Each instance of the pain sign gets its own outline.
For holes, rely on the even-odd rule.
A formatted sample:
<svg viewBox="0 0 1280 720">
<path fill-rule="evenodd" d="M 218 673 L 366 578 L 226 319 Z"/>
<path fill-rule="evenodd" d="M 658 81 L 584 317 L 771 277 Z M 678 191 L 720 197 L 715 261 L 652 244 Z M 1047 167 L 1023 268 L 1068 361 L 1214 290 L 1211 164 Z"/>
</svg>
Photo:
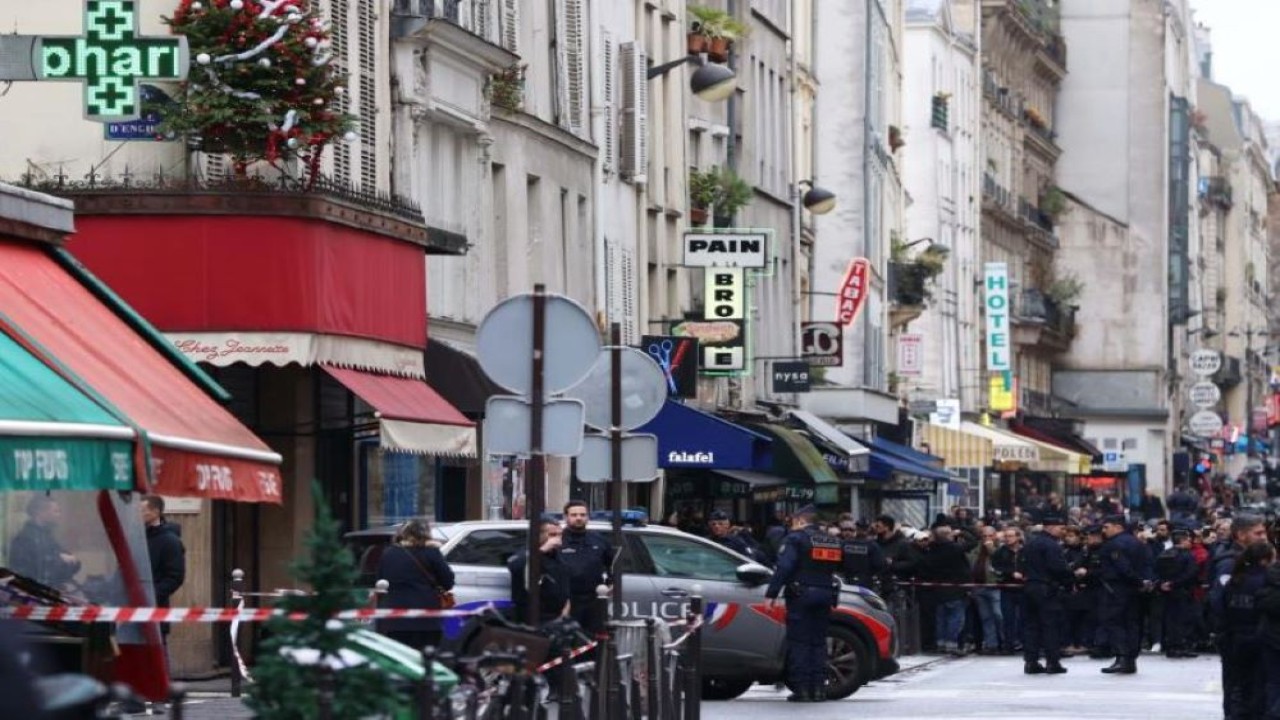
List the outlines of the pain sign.
<svg viewBox="0 0 1280 720">
<path fill-rule="evenodd" d="M 764 268 L 768 266 L 767 243 L 767 236 L 765 232 L 751 233 L 722 233 L 686 232 L 683 237 L 684 243 L 683 267 L 725 268 Z"/>
</svg>

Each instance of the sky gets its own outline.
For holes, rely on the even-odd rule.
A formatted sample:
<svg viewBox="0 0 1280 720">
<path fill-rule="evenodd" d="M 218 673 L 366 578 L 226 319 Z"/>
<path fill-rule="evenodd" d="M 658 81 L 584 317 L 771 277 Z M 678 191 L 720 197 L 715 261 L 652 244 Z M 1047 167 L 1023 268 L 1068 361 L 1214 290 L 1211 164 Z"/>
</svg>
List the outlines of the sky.
<svg viewBox="0 0 1280 720">
<path fill-rule="evenodd" d="M 1280 84 L 1277 80 L 1277 70 L 1280 66 L 1280 43 L 1275 34 L 1280 25 L 1280 0 L 1192 0 L 1196 21 L 1211 28 L 1213 76 L 1216 81 L 1230 87 L 1235 94 L 1247 97 L 1256 113 L 1265 120 L 1280 120 Z"/>
</svg>

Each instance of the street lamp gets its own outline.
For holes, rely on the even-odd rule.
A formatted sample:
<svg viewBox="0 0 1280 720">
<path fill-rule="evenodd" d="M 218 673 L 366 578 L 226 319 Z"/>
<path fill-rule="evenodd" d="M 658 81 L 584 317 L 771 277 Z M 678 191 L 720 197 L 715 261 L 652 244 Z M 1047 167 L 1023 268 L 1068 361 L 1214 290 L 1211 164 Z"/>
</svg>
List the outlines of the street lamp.
<svg viewBox="0 0 1280 720">
<path fill-rule="evenodd" d="M 836 195 L 827 189 L 814 185 L 811 180 L 802 180 L 797 185 L 808 187 L 801 200 L 803 206 L 815 215 L 822 215 L 830 212 L 836 206 Z"/>
<path fill-rule="evenodd" d="M 675 68 L 690 62 L 699 66 L 690 79 L 690 89 L 700 99 L 710 102 L 718 102 L 728 99 L 737 89 L 735 73 L 726 66 L 706 62 L 701 54 L 690 54 L 685 57 L 652 67 L 647 72 L 647 78 L 651 80 L 664 75 Z"/>
</svg>

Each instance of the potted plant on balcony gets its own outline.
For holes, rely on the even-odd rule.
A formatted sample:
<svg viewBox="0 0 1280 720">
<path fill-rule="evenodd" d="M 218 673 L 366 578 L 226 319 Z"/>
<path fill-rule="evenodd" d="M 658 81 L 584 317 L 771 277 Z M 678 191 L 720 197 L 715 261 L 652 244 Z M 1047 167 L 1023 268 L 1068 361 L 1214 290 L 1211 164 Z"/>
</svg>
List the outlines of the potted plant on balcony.
<svg viewBox="0 0 1280 720">
<path fill-rule="evenodd" d="M 732 227 L 734 217 L 737 211 L 749 203 L 754 196 L 754 191 L 751 184 L 741 178 L 731 170 L 726 168 L 720 171 L 718 178 L 718 190 L 719 194 L 714 209 L 714 223 L 716 228 L 723 228 Z"/>
<path fill-rule="evenodd" d="M 900 148 L 906 144 L 901 129 L 895 125 L 891 125 L 889 128 L 889 144 L 891 152 L 895 152 Z"/>
<path fill-rule="evenodd" d="M 710 213 L 713 207 L 720 205 L 720 189 L 719 172 L 713 168 L 705 171 L 694 170 L 690 173 L 688 181 L 690 198 L 690 223 L 696 226 L 704 226 L 710 218 Z"/>
<path fill-rule="evenodd" d="M 750 28 L 739 21 L 726 11 L 704 6 L 690 6 L 688 10 L 693 19 L 690 31 L 687 36 L 688 52 L 693 53 L 706 52 L 711 61 L 719 63 L 727 62 L 729 50 L 734 41 L 746 36 Z"/>
<path fill-rule="evenodd" d="M 1072 306 L 1080 297 L 1085 286 L 1084 282 L 1074 273 L 1067 273 L 1056 278 L 1049 286 L 1045 294 L 1060 307 Z"/>
<path fill-rule="evenodd" d="M 521 110 L 523 104 L 524 84 L 524 74 L 527 66 L 522 64 L 515 64 L 489 77 L 487 88 L 490 102 L 493 106 L 514 112 Z"/>
<path fill-rule="evenodd" d="M 1044 213 L 1048 215 L 1056 221 L 1066 209 L 1066 196 L 1064 192 L 1056 186 L 1049 186 L 1042 195 L 1039 201 L 1039 209 Z"/>
</svg>

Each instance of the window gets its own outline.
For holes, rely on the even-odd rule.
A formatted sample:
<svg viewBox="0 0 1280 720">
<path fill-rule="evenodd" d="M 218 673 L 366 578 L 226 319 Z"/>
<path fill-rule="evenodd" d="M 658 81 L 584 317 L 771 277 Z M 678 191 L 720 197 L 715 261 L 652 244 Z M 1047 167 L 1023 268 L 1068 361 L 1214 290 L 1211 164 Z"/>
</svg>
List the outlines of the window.
<svg viewBox="0 0 1280 720">
<path fill-rule="evenodd" d="M 453 548 L 449 551 L 447 558 L 450 564 L 464 564 L 494 567 L 505 567 L 507 561 L 511 556 L 525 548 L 527 533 L 525 529 L 495 529 L 477 530 L 467 535 Z"/>
<path fill-rule="evenodd" d="M 690 578 L 721 581 L 737 581 L 738 559 L 709 545 L 689 539 L 655 534 L 642 536 L 654 568 L 654 574 L 661 577 Z"/>
</svg>

